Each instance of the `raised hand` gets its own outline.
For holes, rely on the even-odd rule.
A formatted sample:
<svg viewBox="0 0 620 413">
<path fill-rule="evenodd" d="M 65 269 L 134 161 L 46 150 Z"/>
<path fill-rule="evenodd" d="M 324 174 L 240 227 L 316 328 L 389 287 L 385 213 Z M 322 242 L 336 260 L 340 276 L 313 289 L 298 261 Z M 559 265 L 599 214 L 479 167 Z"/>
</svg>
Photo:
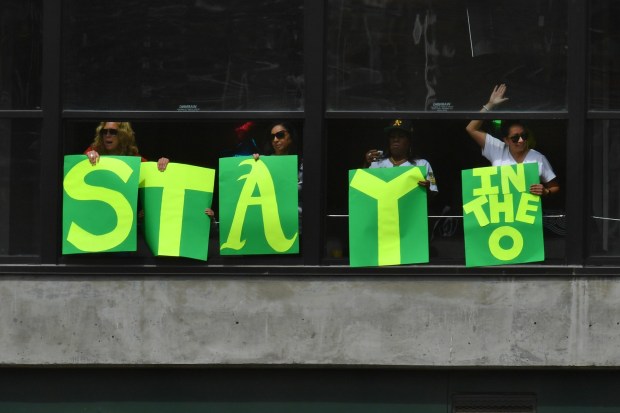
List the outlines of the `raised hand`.
<svg viewBox="0 0 620 413">
<path fill-rule="evenodd" d="M 504 102 L 509 99 L 504 96 L 507 88 L 505 84 L 501 84 L 495 86 L 491 94 L 488 102 L 486 106 L 490 109 L 495 106 Z"/>
</svg>

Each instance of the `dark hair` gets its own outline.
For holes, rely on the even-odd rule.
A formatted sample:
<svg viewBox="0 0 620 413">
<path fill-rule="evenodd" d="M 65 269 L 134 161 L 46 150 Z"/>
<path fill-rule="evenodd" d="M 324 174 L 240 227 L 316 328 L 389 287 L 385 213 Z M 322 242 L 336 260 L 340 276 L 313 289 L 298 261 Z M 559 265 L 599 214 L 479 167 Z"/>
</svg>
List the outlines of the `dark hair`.
<svg viewBox="0 0 620 413">
<path fill-rule="evenodd" d="M 525 131 L 528 131 L 528 129 L 524 123 L 522 121 L 518 120 L 509 120 L 504 123 L 502 121 L 501 132 L 501 138 L 508 137 L 508 136 L 510 128 L 514 126 L 518 126 L 522 127 Z"/>
<path fill-rule="evenodd" d="M 298 137 L 296 129 L 291 122 L 287 121 L 275 121 L 270 124 L 268 131 L 270 132 L 276 126 L 281 126 L 288 132 L 291 139 L 291 143 L 288 150 L 291 155 L 297 154 L 297 147 Z M 271 144 L 267 145 L 266 154 L 271 155 L 275 153 Z"/>
</svg>

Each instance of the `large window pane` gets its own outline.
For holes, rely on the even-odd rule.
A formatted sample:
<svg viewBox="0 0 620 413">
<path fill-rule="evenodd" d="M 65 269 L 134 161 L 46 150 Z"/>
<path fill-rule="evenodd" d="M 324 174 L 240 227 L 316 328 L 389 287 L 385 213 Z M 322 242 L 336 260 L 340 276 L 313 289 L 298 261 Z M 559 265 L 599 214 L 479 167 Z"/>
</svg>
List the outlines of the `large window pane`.
<svg viewBox="0 0 620 413">
<path fill-rule="evenodd" d="M 20 120 L 0 119 L 0 256 L 12 256 L 39 255 L 40 233 L 39 217 L 40 211 L 39 186 L 40 122 L 31 120 Z"/>
<path fill-rule="evenodd" d="M 479 109 L 494 84 L 507 83 L 510 87 L 510 99 L 502 110 L 560 110 L 566 107 L 566 73 L 567 27 L 566 3 L 551 0 L 499 1 L 434 0 L 411 2 L 340 0 L 328 0 L 328 110 L 417 110 L 440 111 Z"/>
<path fill-rule="evenodd" d="M 193 111 L 198 110 L 297 110 L 303 108 L 303 76 L 302 71 L 303 13 L 301 0 L 252 1 L 229 0 L 172 2 L 159 0 L 146 2 L 121 1 L 65 0 L 64 5 L 64 105 L 65 109 L 136 109 Z"/>
<path fill-rule="evenodd" d="M 593 146 L 591 168 L 592 175 L 587 177 L 587 181 L 592 187 L 591 214 L 588 229 L 591 242 L 588 243 L 590 256 L 620 256 L 620 162 L 620 120 L 596 121 L 592 123 L 593 136 L 592 140 Z"/>
<path fill-rule="evenodd" d="M 620 109 L 620 28 L 617 23 L 620 16 L 620 2 L 608 0 L 596 0 L 590 2 L 591 11 L 590 42 L 591 53 L 590 58 L 591 77 L 590 88 L 590 104 L 592 109 Z"/>
<path fill-rule="evenodd" d="M 429 202 L 430 264 L 463 265 L 465 256 L 463 235 L 461 170 L 489 166 L 489 162 L 481 154 L 480 149 L 466 133 L 467 120 L 414 120 L 413 125 L 414 132 L 412 144 L 414 157 L 426 159 L 432 166 L 439 191 Z M 387 153 L 388 143 L 383 128 L 388 124 L 387 120 L 376 119 L 348 120 L 332 120 L 328 122 L 327 180 L 329 184 L 325 191 L 327 210 L 326 223 L 325 256 L 328 261 L 345 262 L 348 257 L 348 170 L 363 167 L 365 153 L 370 149 L 380 149 Z M 561 187 L 561 193 L 543 199 L 543 220 L 546 263 L 565 264 L 565 240 L 566 230 L 564 210 L 564 199 L 569 190 L 566 184 L 566 155 L 565 148 L 566 122 L 554 120 L 528 120 L 523 122 L 530 134 L 529 142 L 537 150 L 545 155 L 551 164 Z M 501 137 L 501 121 L 485 122 L 483 129 L 497 137 Z"/>
<path fill-rule="evenodd" d="M 41 99 L 41 60 L 42 52 L 41 45 L 42 41 L 41 26 L 41 0 L 3 0 L 0 4 L 0 109 L 39 109 Z"/>
</svg>

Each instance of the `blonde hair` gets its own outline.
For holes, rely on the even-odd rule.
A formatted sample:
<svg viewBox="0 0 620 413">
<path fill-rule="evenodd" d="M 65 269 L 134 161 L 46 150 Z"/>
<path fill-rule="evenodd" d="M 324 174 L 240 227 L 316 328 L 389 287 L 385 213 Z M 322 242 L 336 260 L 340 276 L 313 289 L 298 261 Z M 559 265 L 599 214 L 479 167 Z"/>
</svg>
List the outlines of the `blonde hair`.
<svg viewBox="0 0 620 413">
<path fill-rule="evenodd" d="M 113 155 L 136 156 L 140 154 L 136 143 L 135 134 L 131 126 L 130 122 L 113 122 L 118 124 L 118 131 L 119 149 L 118 153 L 109 153 L 106 149 L 102 138 L 101 131 L 109 121 L 100 122 L 100 123 L 96 129 L 96 133 L 91 147 L 99 153 L 103 155 Z"/>
</svg>

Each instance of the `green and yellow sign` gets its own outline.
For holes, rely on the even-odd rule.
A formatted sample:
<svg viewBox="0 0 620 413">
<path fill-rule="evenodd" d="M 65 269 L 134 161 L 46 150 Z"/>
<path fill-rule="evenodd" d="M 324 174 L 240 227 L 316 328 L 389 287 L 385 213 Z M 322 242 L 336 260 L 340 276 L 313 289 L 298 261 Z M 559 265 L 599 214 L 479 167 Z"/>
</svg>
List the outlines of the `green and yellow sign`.
<svg viewBox="0 0 620 413">
<path fill-rule="evenodd" d="M 359 169 L 349 171 L 349 231 L 350 265 L 354 267 L 365 266 L 377 266 L 429 262 L 427 198 L 426 188 L 418 186 L 418 181 L 423 181 L 426 174 L 425 167 L 396 167 L 394 168 Z"/>
<path fill-rule="evenodd" d="M 297 156 L 264 156 L 255 161 L 252 157 L 241 157 L 221 158 L 219 164 L 220 228 L 220 254 L 225 255 L 268 254 L 290 254 L 299 252 L 298 203 L 297 181 L 298 177 Z"/>
<path fill-rule="evenodd" d="M 542 229 L 542 213 L 540 196 L 529 194 L 529 185 L 539 183 L 538 163 L 522 164 L 462 170 L 462 186 L 463 200 L 466 267 L 524 263 L 544 260 L 544 245 Z"/>
<path fill-rule="evenodd" d="M 63 201 L 63 235 L 62 250 L 63 254 L 130 251 L 136 251 L 136 227 L 138 188 L 138 182 L 140 170 L 140 157 L 111 156 L 101 157 L 99 162 L 93 167 L 85 155 L 67 155 L 64 160 Z"/>
<path fill-rule="evenodd" d="M 156 162 L 146 162 L 141 164 L 140 191 L 145 210 L 144 223 L 146 241 L 154 255 L 163 256 L 180 256 L 207 261 L 210 227 L 210 218 L 204 213 L 205 209 L 211 207 L 214 188 L 215 170 L 194 166 L 175 163 L 169 163 L 164 172 L 158 171 Z"/>
</svg>

